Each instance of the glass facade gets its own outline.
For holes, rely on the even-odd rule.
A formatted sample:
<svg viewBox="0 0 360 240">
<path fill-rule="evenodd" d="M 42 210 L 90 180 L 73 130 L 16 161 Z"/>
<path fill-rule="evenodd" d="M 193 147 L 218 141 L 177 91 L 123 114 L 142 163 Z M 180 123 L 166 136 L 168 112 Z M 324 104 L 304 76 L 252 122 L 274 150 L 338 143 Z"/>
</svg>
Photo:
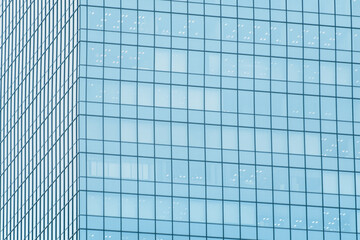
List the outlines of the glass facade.
<svg viewBox="0 0 360 240">
<path fill-rule="evenodd" d="M 39 239 L 74 239 L 78 236 L 77 181 L 77 111 L 78 43 L 78 2 L 49 0 L 38 1 L 12 0 L 2 0 L 0 4 L 1 60 L 0 66 L 1 84 L 0 110 L 1 114 L 0 123 L 1 138 L 0 147 L 0 190 L 1 194 L 0 203 L 0 240 L 24 239 L 28 240 Z"/>
<path fill-rule="evenodd" d="M 69 5 L 50 0 L 44 5 L 27 3 L 19 7 L 12 1 L 2 2 L 1 101 L 1 239 L 16 237 L 34 239 L 38 236 L 66 239 L 178 240 L 293 239 L 355 240 L 360 238 L 360 82 L 360 0 L 80 0 Z M 54 18 L 61 19 L 53 29 Z"/>
</svg>

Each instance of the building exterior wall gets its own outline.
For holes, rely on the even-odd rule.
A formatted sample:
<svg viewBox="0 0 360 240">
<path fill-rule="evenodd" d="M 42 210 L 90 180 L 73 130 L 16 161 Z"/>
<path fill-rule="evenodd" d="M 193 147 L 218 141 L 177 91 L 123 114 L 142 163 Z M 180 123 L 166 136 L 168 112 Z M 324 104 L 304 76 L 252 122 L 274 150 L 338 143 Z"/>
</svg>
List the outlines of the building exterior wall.
<svg viewBox="0 0 360 240">
<path fill-rule="evenodd" d="M 360 4 L 359 0 L 155 0 L 83 0 L 69 4 L 65 1 L 33 3 L 22 8 L 11 2 L 2 3 L 1 134 L 1 238 L 87 239 L 160 240 L 309 239 L 358 239 L 360 215 L 358 211 L 360 178 Z M 19 16 L 33 24 L 21 32 L 22 26 L 11 23 L 14 9 L 20 9 Z M 52 33 L 37 27 L 53 26 L 51 18 L 61 20 Z M 16 40 L 23 34 L 26 41 Z M 51 21 L 48 25 L 38 19 Z"/>
<path fill-rule="evenodd" d="M 80 88 L 81 140 L 80 187 L 81 195 L 80 226 L 83 236 L 101 239 L 111 236 L 117 239 L 257 239 L 341 239 L 357 239 L 357 213 L 356 182 L 358 178 L 360 85 L 359 78 L 359 19 L 360 13 L 358 1 L 220 1 L 144 1 L 89 1 L 81 1 L 81 71 Z"/>
<path fill-rule="evenodd" d="M 77 229 L 77 169 L 76 165 L 77 145 L 77 84 L 78 54 L 77 50 L 78 40 L 77 12 L 78 6 L 77 1 L 61 1 L 47 0 L 39 1 L 5 0 L 0 2 L 1 14 L 1 108 L 0 186 L 1 192 L 0 239 L 76 239 Z"/>
</svg>

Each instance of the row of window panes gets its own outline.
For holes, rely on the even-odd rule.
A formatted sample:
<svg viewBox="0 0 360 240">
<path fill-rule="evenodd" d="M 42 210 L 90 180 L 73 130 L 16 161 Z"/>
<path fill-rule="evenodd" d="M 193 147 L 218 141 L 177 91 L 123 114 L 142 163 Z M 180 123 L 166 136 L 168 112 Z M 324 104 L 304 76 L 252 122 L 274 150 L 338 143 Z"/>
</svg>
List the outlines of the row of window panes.
<svg viewBox="0 0 360 240">
<path fill-rule="evenodd" d="M 296 81 L 300 82 L 304 80 L 308 82 L 316 82 L 320 79 L 320 83 L 329 84 L 335 84 L 335 80 L 338 84 L 345 85 L 351 85 L 351 77 L 357 78 L 360 73 L 359 66 L 345 63 L 339 63 L 323 61 L 314 61 L 278 58 L 262 57 L 258 56 L 254 58 L 253 56 L 222 53 L 194 51 L 178 50 L 173 50 L 161 48 L 155 48 L 128 46 L 122 45 L 120 50 L 120 45 L 92 43 L 88 43 L 87 60 L 87 64 L 96 66 L 117 67 L 127 68 L 138 68 L 144 70 L 169 71 L 183 73 L 201 74 L 220 75 L 238 77 L 270 79 Z"/>
<path fill-rule="evenodd" d="M 240 185 L 243 187 L 256 187 L 264 189 L 287 190 L 298 191 L 305 191 L 305 182 L 307 182 L 307 191 L 312 192 L 322 192 L 332 194 L 337 194 L 340 188 L 340 194 L 354 194 L 355 189 L 354 176 L 353 172 L 323 171 L 308 169 L 305 174 L 305 169 L 299 168 L 273 167 L 260 165 L 252 165 L 238 164 L 195 161 L 190 161 L 158 159 L 155 161 L 151 158 L 121 157 L 121 168 L 120 165 L 120 157 L 107 155 L 103 160 L 103 155 L 92 154 L 88 154 L 86 164 L 82 158 L 81 164 L 83 168 L 80 172 L 82 176 L 95 177 L 102 177 L 120 179 L 120 173 L 122 179 L 155 181 L 166 182 L 173 181 L 177 183 L 204 184 L 218 186 L 229 186 L 236 187 Z M 355 181 L 359 181 L 359 177 L 357 173 Z M 355 186 L 360 187 L 360 182 Z M 360 188 L 356 191 L 360 192 Z"/>
<path fill-rule="evenodd" d="M 341 221 L 341 231 L 348 232 L 356 232 L 355 219 L 357 214 L 355 210 L 347 209 L 342 209 L 332 208 L 325 208 L 313 207 L 264 204 L 259 204 L 244 202 L 223 201 L 196 199 L 161 197 L 146 196 L 142 195 L 138 196 L 134 195 L 122 194 L 100 193 L 88 191 L 86 197 L 87 201 L 82 206 L 81 212 L 90 215 L 97 215 L 109 217 L 135 218 L 165 220 L 181 221 L 202 222 L 222 224 L 227 224 L 260 226 L 264 226 L 282 228 L 289 228 L 291 220 L 291 228 L 306 229 L 306 225 L 313 230 L 340 231 L 339 226 Z M 85 196 L 83 195 L 80 201 L 84 201 Z"/>
<path fill-rule="evenodd" d="M 106 10 L 105 14 L 106 18 L 103 18 L 103 8 L 89 8 L 88 15 L 87 28 L 103 30 L 105 21 L 105 30 L 145 34 L 154 34 L 169 36 L 199 38 L 233 41 L 253 42 L 260 43 L 269 43 L 281 45 L 298 46 L 313 47 L 319 47 L 330 49 L 334 49 L 351 50 L 353 41 L 353 50 L 360 51 L 360 46 L 357 41 L 360 36 L 360 30 L 347 28 L 294 24 L 275 22 L 242 20 L 223 18 L 192 16 L 160 13 L 156 14 L 154 22 L 154 13 L 144 12 L 140 12 L 138 17 L 136 11 L 122 11 L 122 16 L 120 19 L 120 11 L 112 10 Z"/>
<path fill-rule="evenodd" d="M 302 117 L 316 119 L 320 118 L 324 120 L 353 121 L 360 122 L 360 100 L 347 98 L 338 98 L 276 93 L 244 91 L 239 91 L 227 89 L 192 87 L 145 83 L 140 83 L 112 81 L 104 81 L 93 79 L 87 79 L 86 101 L 91 102 L 100 102 L 118 104 L 161 107 L 168 108 L 200 110 L 211 111 L 220 111 L 230 113 L 258 114 L 264 115 L 296 117 Z"/>
<path fill-rule="evenodd" d="M 107 231 L 90 229 L 86 231 L 83 229 L 80 230 L 81 239 L 86 239 L 87 236 L 102 240 L 104 238 L 125 239 L 156 240 L 154 239 L 169 240 L 218 240 L 224 237 L 229 240 L 248 239 L 280 240 L 285 239 L 307 239 L 311 240 L 330 239 L 356 239 L 356 233 L 335 232 L 312 230 L 289 229 L 281 228 L 258 227 L 242 226 L 242 228 L 225 225 L 224 228 L 220 225 L 212 224 L 207 225 L 198 223 L 192 223 L 189 225 L 186 223 L 176 223 L 172 226 L 171 222 L 161 221 L 156 221 L 156 226 L 160 226 L 158 228 L 157 234 L 153 234 L 154 230 L 150 234 L 148 228 L 153 229 L 155 223 L 150 221 L 144 220 L 140 221 L 139 224 L 140 232 L 136 232 L 137 227 L 137 223 L 130 219 L 126 220 L 123 220 L 122 229 L 120 233 L 120 223 L 110 224 L 112 223 L 105 224 Z M 97 226 L 102 221 L 95 221 L 92 225 Z M 98 227 L 93 228 L 97 229 Z"/>
<path fill-rule="evenodd" d="M 87 138 L 92 139 L 102 139 L 106 140 L 132 142 L 147 143 L 170 144 L 184 146 L 204 147 L 206 142 L 206 147 L 214 148 L 235 149 L 252 151 L 256 148 L 257 151 L 261 151 L 270 152 L 271 151 L 296 154 L 304 154 L 304 146 L 308 155 L 320 155 L 322 146 L 322 155 L 327 156 L 353 157 L 354 152 L 353 145 L 356 149 L 360 146 L 358 139 L 348 135 L 322 134 L 309 132 L 303 133 L 303 132 L 275 130 L 271 131 L 267 129 L 255 129 L 251 128 L 209 125 L 193 124 L 180 123 L 156 122 L 155 127 L 153 121 L 111 118 L 106 118 L 91 116 L 87 116 Z M 82 136 L 84 132 L 79 133 Z M 358 155 L 358 149 L 355 154 Z"/>
<path fill-rule="evenodd" d="M 292 0 L 288 0 L 272 1 L 270 6 L 268 1 L 263 1 L 259 0 L 253 1 L 248 0 L 239 2 L 234 0 L 228 1 L 221 3 L 220 0 L 207 1 L 204 3 L 195 0 L 187 2 L 179 1 L 145 0 L 130 2 L 122 0 L 123 1 L 108 1 L 82 0 L 80 4 L 86 4 L 100 7 L 105 6 L 110 7 L 147 10 L 154 11 L 154 7 L 158 11 L 173 11 L 186 13 L 189 11 L 201 12 L 205 10 L 206 14 L 212 14 L 219 15 L 221 11 L 224 14 L 231 16 L 236 16 L 236 9 L 238 5 L 240 10 L 243 7 L 268 8 L 274 9 L 294 11 L 319 12 L 329 14 L 335 14 L 350 15 L 351 12 L 354 15 L 360 15 L 360 4 L 355 0 L 333 0 L 330 2 L 326 0 L 315 1 L 307 0 L 300 1 Z"/>
<path fill-rule="evenodd" d="M 267 166 L 273 165 L 276 166 L 288 166 L 298 168 L 302 168 L 306 165 L 307 168 L 312 169 L 339 170 L 344 171 L 359 171 L 360 164 L 357 160 L 360 157 L 356 156 L 355 164 L 353 158 L 339 158 L 335 157 L 306 155 L 263 152 L 257 151 L 255 158 L 255 153 L 251 151 L 242 151 L 221 149 L 190 147 L 183 146 L 157 145 L 141 143 L 116 142 L 93 140 L 80 140 L 80 151 L 83 152 L 86 150 L 85 146 L 87 146 L 87 151 L 90 153 L 102 153 L 114 155 L 120 155 L 120 148 L 122 154 L 128 156 L 154 157 L 161 158 L 170 158 L 177 159 L 216 162 L 250 164 L 257 164 Z"/>
</svg>

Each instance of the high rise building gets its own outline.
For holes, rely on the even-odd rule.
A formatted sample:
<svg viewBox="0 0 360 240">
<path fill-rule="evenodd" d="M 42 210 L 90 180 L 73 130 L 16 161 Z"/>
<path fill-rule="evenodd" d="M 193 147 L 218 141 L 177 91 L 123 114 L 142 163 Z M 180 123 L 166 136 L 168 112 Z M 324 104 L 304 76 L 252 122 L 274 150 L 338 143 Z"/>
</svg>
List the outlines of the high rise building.
<svg viewBox="0 0 360 240">
<path fill-rule="evenodd" d="M 1 137 L 0 156 L 1 160 L 0 169 L 0 239 L 8 240 L 27 239 L 72 239 L 78 233 L 77 182 L 78 177 L 77 170 L 77 111 L 78 53 L 78 1 L 38 0 L 34 1 L 16 0 L 4 0 L 0 2 L 1 14 L 1 56 L 0 71 L 1 91 L 0 106 L 1 116 L 0 121 Z"/>
<path fill-rule="evenodd" d="M 0 186 L 1 192 L 0 239 L 180 240 L 291 239 L 355 240 L 360 238 L 360 22 L 360 0 L 102 0 L 58 1 L 52 0 L 20 1 L 4 0 L 1 4 L 1 145 Z"/>
</svg>

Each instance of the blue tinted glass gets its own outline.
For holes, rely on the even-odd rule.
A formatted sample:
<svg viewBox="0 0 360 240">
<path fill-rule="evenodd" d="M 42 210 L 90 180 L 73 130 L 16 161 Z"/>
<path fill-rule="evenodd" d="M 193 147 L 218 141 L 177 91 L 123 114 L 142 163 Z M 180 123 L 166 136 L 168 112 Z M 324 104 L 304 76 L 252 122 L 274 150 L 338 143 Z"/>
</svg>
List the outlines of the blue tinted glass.
<svg viewBox="0 0 360 240">
<path fill-rule="evenodd" d="M 1 221 L 0 239 L 150 239 L 154 240 L 317 239 L 357 239 L 360 229 L 358 211 L 360 140 L 360 0 L 225 0 L 132 0 L 28 1 L 3 1 L 1 19 L 3 34 L 0 50 L 2 54 L 0 112 L 1 198 L 0 217 Z"/>
</svg>

